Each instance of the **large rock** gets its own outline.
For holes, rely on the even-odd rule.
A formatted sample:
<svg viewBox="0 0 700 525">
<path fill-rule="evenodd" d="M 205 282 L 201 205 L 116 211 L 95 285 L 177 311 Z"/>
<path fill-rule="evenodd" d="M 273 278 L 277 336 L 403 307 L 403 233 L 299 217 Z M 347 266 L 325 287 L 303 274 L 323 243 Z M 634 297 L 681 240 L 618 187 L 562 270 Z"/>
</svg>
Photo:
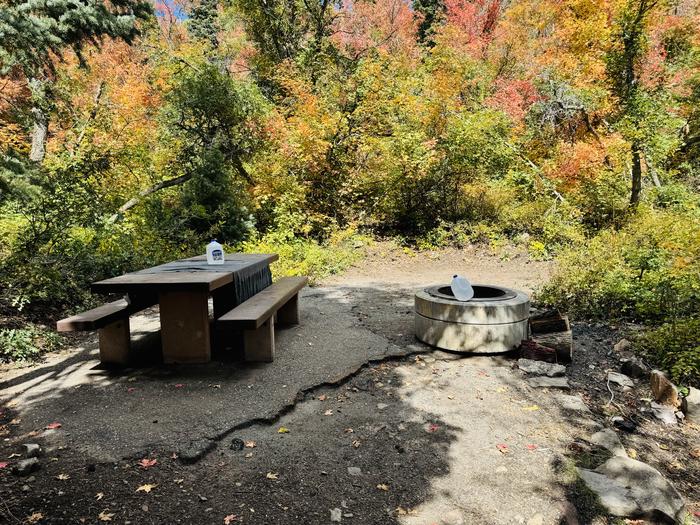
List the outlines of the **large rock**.
<svg viewBox="0 0 700 525">
<path fill-rule="evenodd" d="M 620 370 L 622 373 L 632 378 L 641 379 L 649 376 L 649 370 L 643 362 L 639 359 L 635 357 L 631 357 L 622 361 Z"/>
<path fill-rule="evenodd" d="M 606 449 L 614 456 L 627 457 L 627 454 L 616 432 L 611 429 L 607 428 L 591 435 L 588 441 L 593 444 L 597 445 Z"/>
<path fill-rule="evenodd" d="M 519 369 L 528 374 L 552 377 L 564 376 L 566 369 L 564 365 L 522 358 L 517 361 Z"/>
<path fill-rule="evenodd" d="M 675 385 L 671 382 L 663 372 L 659 370 L 652 370 L 650 377 L 651 388 L 655 401 L 658 403 L 675 407 L 680 407 L 680 400 L 678 394 L 678 390 Z"/>
<path fill-rule="evenodd" d="M 618 385 L 622 387 L 634 387 L 634 382 L 627 376 L 621 373 L 610 371 L 607 375 L 607 381 Z"/>
<path fill-rule="evenodd" d="M 536 377 L 528 378 L 527 382 L 531 387 L 538 388 L 556 388 L 569 389 L 570 387 L 568 381 L 566 377 L 546 377 Z"/>
<path fill-rule="evenodd" d="M 700 424 L 700 390 L 691 387 L 687 396 L 682 401 L 682 409 L 687 420 L 696 424 Z"/>
<path fill-rule="evenodd" d="M 676 410 L 672 407 L 667 405 L 663 405 L 658 403 L 652 402 L 651 405 L 651 411 L 654 417 L 666 425 L 677 425 L 677 419 L 675 414 Z"/>
<path fill-rule="evenodd" d="M 579 474 L 590 489 L 598 495 L 603 506 L 613 515 L 622 517 L 645 518 L 657 521 L 661 515 L 666 519 L 682 523 L 685 517 L 684 502 L 680 495 L 669 481 L 664 478 L 656 469 L 642 462 L 623 456 L 614 456 L 594 470 L 579 469 Z"/>
</svg>

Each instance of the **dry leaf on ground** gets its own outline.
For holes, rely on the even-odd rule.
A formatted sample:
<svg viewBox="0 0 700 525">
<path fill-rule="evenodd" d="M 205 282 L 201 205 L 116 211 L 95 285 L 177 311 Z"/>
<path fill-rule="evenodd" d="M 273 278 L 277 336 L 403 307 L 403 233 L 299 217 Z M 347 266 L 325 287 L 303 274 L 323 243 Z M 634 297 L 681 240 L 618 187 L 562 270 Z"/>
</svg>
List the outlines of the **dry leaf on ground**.
<svg viewBox="0 0 700 525">
<path fill-rule="evenodd" d="M 70 475 L 63 473 L 61 473 L 56 476 L 56 479 L 61 480 L 66 480 L 70 479 Z"/>
<path fill-rule="evenodd" d="M 98 519 L 101 521 L 112 521 L 113 516 L 114 518 L 115 513 L 109 513 L 108 510 L 104 510 L 98 515 Z"/>
<path fill-rule="evenodd" d="M 276 480 L 279 478 L 279 474 L 277 473 L 269 472 L 266 474 L 266 478 L 269 479 Z"/>
<path fill-rule="evenodd" d="M 145 469 L 147 469 L 157 464 L 157 460 L 155 459 L 151 459 L 143 458 L 145 459 L 141 459 L 138 463 L 138 465 Z"/>
<path fill-rule="evenodd" d="M 389 486 L 386 484 L 379 484 L 375 487 L 378 489 L 383 491 L 387 491 L 389 490 Z"/>
<path fill-rule="evenodd" d="M 46 429 L 57 429 L 61 427 L 62 425 L 61 423 L 57 422 L 52 422 L 46 426 Z"/>
<path fill-rule="evenodd" d="M 280 433 L 288 433 L 291 431 L 287 428 L 282 426 L 281 428 L 280 426 L 277 432 Z"/>
<path fill-rule="evenodd" d="M 256 446 L 256 442 L 252 440 L 249 440 L 244 442 L 244 446 L 247 448 L 255 448 Z"/>
<path fill-rule="evenodd" d="M 136 492 L 141 492 L 150 493 L 154 488 L 158 486 L 157 484 L 146 484 L 139 486 L 136 490 Z"/>
</svg>

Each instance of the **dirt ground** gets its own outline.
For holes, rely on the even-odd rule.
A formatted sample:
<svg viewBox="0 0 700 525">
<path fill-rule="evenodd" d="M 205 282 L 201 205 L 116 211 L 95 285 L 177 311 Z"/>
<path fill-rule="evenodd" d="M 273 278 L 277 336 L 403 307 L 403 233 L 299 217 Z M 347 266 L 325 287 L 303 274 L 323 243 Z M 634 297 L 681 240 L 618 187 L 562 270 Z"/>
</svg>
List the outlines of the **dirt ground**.
<svg viewBox="0 0 700 525">
<path fill-rule="evenodd" d="M 413 335 L 413 293 L 427 284 L 446 282 L 458 271 L 477 282 L 497 283 L 530 292 L 548 277 L 550 264 L 530 261 L 522 253 L 492 254 L 479 249 L 409 254 L 386 243 L 371 246 L 367 258 L 345 273 L 304 291 L 301 300 L 302 324 L 278 333 L 276 362 L 262 366 L 221 360 L 207 365 L 170 367 L 150 364 L 115 372 L 99 369 L 94 335 L 32 367 L 3 370 L 0 380 L 2 398 L 0 460 L 9 464 L 0 469 L 0 523 L 263 524 L 398 524 L 407 525 L 611 523 L 572 474 L 583 459 L 574 444 L 587 436 L 592 424 L 604 424 L 618 410 L 609 400 L 604 371 L 619 366 L 612 347 L 630 327 L 580 323 L 574 325 L 575 358 L 567 373 L 573 389 L 565 392 L 529 388 L 512 357 L 463 356 L 436 351 L 416 341 Z M 693 511 L 700 500 L 698 462 L 689 453 L 698 443 L 698 429 L 686 424 L 669 431 L 647 418 L 637 417 L 636 432 L 621 435 L 624 445 L 672 480 Z M 25 442 L 42 445 L 41 468 L 27 477 L 10 474 Z M 631 415 L 648 393 L 641 383 L 630 393 L 617 392 L 615 402 Z M 157 331 L 157 316 L 151 312 L 133 324 L 142 333 Z M 566 396 L 581 396 L 591 413 L 566 410 Z M 158 347 L 146 338 L 143 349 Z"/>
</svg>

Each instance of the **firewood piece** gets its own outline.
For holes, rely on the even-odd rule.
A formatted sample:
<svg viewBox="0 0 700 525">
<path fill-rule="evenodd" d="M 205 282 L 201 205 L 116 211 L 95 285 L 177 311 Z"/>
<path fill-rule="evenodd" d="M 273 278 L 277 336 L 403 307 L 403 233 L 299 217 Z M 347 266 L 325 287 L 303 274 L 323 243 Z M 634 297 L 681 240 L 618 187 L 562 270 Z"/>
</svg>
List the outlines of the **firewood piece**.
<svg viewBox="0 0 700 525">
<path fill-rule="evenodd" d="M 570 363 L 572 360 L 573 348 L 572 331 L 566 331 L 542 334 L 532 334 L 532 340 L 540 345 L 553 349 L 556 353 L 557 357 L 557 362 L 564 363 Z"/>
<path fill-rule="evenodd" d="M 531 317 L 530 320 L 530 328 L 532 334 L 545 334 L 557 332 L 565 332 L 570 330 L 570 326 L 568 317 L 563 315 L 557 310 L 550 310 Z"/>
</svg>

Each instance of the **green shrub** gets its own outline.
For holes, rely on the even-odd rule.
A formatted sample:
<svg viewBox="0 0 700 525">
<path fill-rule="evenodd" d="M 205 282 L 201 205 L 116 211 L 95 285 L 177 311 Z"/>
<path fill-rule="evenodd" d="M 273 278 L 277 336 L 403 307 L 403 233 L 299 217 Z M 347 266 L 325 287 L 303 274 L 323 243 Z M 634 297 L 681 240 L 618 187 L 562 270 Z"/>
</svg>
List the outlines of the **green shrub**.
<svg viewBox="0 0 700 525">
<path fill-rule="evenodd" d="M 564 251 L 558 259 L 558 267 L 550 283 L 541 290 L 539 299 L 579 316 L 636 319 L 654 323 L 667 321 L 676 317 L 693 316 L 699 312 L 700 288 L 700 217 L 693 213 L 641 208 L 620 231 L 604 230 L 586 245 L 572 247 Z"/>
<path fill-rule="evenodd" d="M 673 380 L 682 385 L 691 384 L 695 386 L 700 386 L 700 318 L 684 318 L 674 322 L 666 323 L 657 328 L 645 332 L 637 341 L 638 346 L 644 355 L 662 369 L 669 371 Z"/>
<path fill-rule="evenodd" d="M 313 239 L 290 235 L 283 230 L 274 230 L 266 235 L 249 240 L 236 247 L 232 247 L 230 251 L 241 251 L 251 253 L 275 253 L 279 254 L 279 260 L 270 266 L 275 277 L 301 275 L 309 276 L 312 282 L 317 281 L 327 276 L 341 272 L 362 256 L 364 246 L 369 240 L 363 237 L 358 236 L 353 229 L 333 231 L 324 243 Z"/>
<path fill-rule="evenodd" d="M 62 344 L 61 338 L 53 332 L 33 326 L 27 328 L 0 329 L 0 361 L 4 362 L 23 361 L 32 361 L 37 359 L 43 352 L 52 351 L 59 348 Z"/>
</svg>

